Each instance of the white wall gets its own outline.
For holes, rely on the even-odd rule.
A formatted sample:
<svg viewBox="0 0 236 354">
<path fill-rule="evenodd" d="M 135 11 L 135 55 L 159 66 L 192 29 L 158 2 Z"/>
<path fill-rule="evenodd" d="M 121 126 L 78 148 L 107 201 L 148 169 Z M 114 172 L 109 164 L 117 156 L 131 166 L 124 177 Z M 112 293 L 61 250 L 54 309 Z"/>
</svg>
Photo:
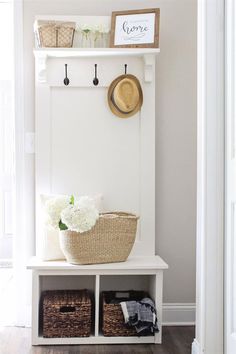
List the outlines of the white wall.
<svg viewBox="0 0 236 354">
<path fill-rule="evenodd" d="M 156 198 L 156 252 L 166 260 L 170 267 L 164 277 L 164 302 L 172 303 L 195 303 L 195 249 L 196 203 L 196 36 L 197 0 L 141 0 L 137 1 L 129 0 L 119 0 L 115 1 L 107 0 L 88 0 L 84 1 L 68 0 L 61 1 L 47 0 L 32 1 L 24 0 L 24 48 L 25 70 L 25 131 L 34 131 L 34 59 L 32 51 L 34 41 L 32 28 L 35 15 L 45 14 L 72 15 L 109 15 L 114 10 L 136 9 L 140 8 L 161 7 L 161 25 L 160 44 L 161 52 L 158 58 L 157 71 L 156 154 L 157 193 Z M 26 197 L 28 220 L 27 231 L 30 235 L 34 235 L 34 221 L 32 217 L 34 206 L 34 155 L 26 155 L 26 167 L 25 184 L 28 192 Z M 34 237 L 30 248 L 34 249 Z"/>
</svg>

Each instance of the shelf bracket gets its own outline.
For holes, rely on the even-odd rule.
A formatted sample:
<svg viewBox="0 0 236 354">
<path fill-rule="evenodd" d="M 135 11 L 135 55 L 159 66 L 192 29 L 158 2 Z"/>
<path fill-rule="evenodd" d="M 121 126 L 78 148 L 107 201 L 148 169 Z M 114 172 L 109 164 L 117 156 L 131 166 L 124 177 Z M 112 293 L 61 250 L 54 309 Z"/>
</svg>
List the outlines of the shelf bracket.
<svg viewBox="0 0 236 354">
<path fill-rule="evenodd" d="M 155 55 L 150 54 L 146 54 L 143 56 L 144 64 L 144 78 L 145 82 L 152 82 L 154 78 L 155 69 L 154 71 L 155 65 Z"/>
<path fill-rule="evenodd" d="M 46 69 L 47 61 L 47 55 L 45 54 L 40 54 L 42 55 L 38 55 L 36 59 L 36 65 L 35 69 L 36 81 L 39 83 L 46 83 L 47 81 L 47 67 Z"/>
</svg>

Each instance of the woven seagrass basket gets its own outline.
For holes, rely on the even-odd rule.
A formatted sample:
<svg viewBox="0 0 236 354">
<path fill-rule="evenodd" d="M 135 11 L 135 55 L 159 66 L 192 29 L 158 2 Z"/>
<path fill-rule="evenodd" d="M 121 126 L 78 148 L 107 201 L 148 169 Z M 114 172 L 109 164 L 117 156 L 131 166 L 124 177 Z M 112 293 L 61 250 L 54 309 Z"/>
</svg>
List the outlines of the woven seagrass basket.
<svg viewBox="0 0 236 354">
<path fill-rule="evenodd" d="M 43 337 L 49 338 L 62 337 L 88 337 L 91 333 L 91 322 L 92 310 L 91 299 L 88 290 L 54 290 L 52 291 L 44 291 L 41 298 L 43 318 Z"/>
<path fill-rule="evenodd" d="M 73 43 L 75 29 L 76 23 L 74 22 L 52 21 L 43 21 L 37 20 L 34 25 L 35 29 L 36 37 L 37 38 L 39 47 L 72 47 Z"/>
<path fill-rule="evenodd" d="M 103 316 L 102 323 L 102 331 L 104 336 L 136 336 L 138 335 L 134 327 L 130 327 L 125 324 L 122 310 L 120 302 L 125 301 L 132 301 L 130 300 L 139 301 L 145 297 L 150 297 L 147 293 L 143 291 L 135 291 L 132 290 L 128 291 L 106 291 L 102 292 L 102 318 Z"/>
<path fill-rule="evenodd" d="M 83 233 L 79 233 L 67 230 L 60 232 L 60 246 L 68 262 L 75 264 L 89 264 L 104 263 L 121 262 L 126 261 L 130 253 L 134 243 L 136 235 L 138 216 L 129 213 L 119 212 L 112 212 L 110 213 L 104 213 L 100 214 L 99 218 L 94 227 L 90 230 Z"/>
</svg>

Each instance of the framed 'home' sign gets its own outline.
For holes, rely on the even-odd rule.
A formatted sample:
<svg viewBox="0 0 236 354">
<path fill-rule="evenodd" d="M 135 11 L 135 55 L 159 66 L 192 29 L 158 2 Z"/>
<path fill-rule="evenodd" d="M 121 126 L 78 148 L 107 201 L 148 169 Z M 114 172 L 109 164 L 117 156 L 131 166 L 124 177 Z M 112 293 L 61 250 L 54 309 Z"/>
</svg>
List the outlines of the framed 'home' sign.
<svg viewBox="0 0 236 354">
<path fill-rule="evenodd" d="M 111 38 L 110 47 L 128 47 L 132 48 L 137 47 L 148 47 L 159 48 L 159 31 L 160 13 L 160 9 L 155 8 L 155 9 L 134 10 L 114 12 L 112 13 L 111 30 Z"/>
</svg>

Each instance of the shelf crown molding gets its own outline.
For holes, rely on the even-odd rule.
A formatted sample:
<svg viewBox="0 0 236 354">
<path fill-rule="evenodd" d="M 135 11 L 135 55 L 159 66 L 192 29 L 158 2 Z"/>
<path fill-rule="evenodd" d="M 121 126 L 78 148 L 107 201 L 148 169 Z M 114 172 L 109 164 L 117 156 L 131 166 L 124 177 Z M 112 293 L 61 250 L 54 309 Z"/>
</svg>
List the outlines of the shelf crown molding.
<svg viewBox="0 0 236 354">
<path fill-rule="evenodd" d="M 41 84 L 47 83 L 47 58 L 89 58 L 93 57 L 95 58 L 134 57 L 139 57 L 143 58 L 144 68 L 144 82 L 152 82 L 153 78 L 154 69 L 155 63 L 155 59 L 156 55 L 160 53 L 160 48 L 95 48 L 52 48 L 49 49 L 45 48 L 33 50 L 34 52 L 36 63 L 36 81 Z"/>
</svg>

